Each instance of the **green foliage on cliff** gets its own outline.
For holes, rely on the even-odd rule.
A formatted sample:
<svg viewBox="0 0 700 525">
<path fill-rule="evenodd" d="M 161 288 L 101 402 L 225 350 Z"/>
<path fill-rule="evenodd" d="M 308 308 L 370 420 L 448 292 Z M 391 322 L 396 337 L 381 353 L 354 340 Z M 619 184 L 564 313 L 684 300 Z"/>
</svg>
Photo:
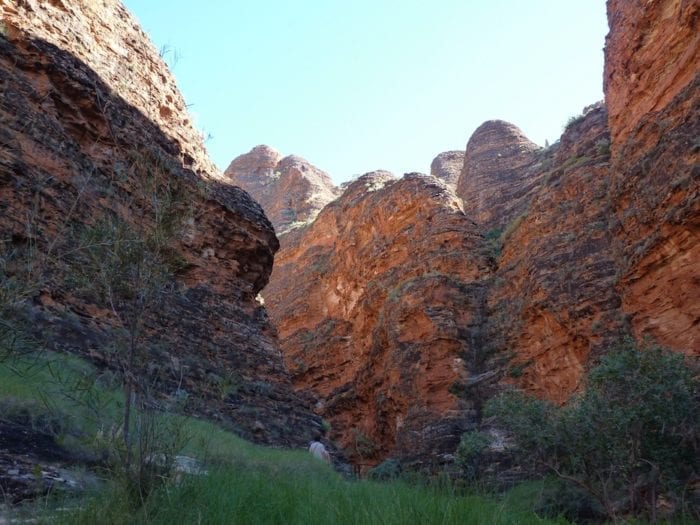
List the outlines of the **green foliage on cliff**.
<svg viewBox="0 0 700 525">
<path fill-rule="evenodd" d="M 464 470 L 465 476 L 468 480 L 475 480 L 479 473 L 479 469 L 483 453 L 487 448 L 491 441 L 491 439 L 489 435 L 479 431 L 466 432 L 462 435 L 461 440 L 456 452 L 457 462 Z"/>
<path fill-rule="evenodd" d="M 690 484 L 699 471 L 700 415 L 698 374 L 685 361 L 683 356 L 654 347 L 639 350 L 629 342 L 607 354 L 589 373 L 585 392 L 561 408 L 517 392 L 508 392 L 490 401 L 486 408 L 487 414 L 495 416 L 513 433 L 523 462 L 530 462 L 546 468 L 561 478 L 584 490 L 597 501 L 608 516 L 613 517 L 623 514 L 648 515 L 654 519 L 657 498 L 662 494 L 680 507 L 685 503 Z"/>
</svg>

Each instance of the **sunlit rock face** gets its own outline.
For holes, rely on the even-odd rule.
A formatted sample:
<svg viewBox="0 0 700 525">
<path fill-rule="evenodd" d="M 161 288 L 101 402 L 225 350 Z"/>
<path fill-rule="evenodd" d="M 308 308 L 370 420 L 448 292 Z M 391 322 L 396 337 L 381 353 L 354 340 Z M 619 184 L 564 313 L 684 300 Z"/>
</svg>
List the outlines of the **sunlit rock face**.
<svg viewBox="0 0 700 525">
<path fill-rule="evenodd" d="M 640 339 L 648 336 L 671 348 L 700 355 L 700 277 L 700 143 L 700 33 L 698 29 L 700 6 L 697 2 L 666 0 L 631 6 L 628 2 L 611 0 L 607 3 L 610 34 L 606 38 L 604 87 L 610 114 L 613 183 L 610 197 L 616 248 L 620 261 L 618 289 L 635 336 Z"/>
<path fill-rule="evenodd" d="M 271 281 L 263 293 L 270 312 L 278 330 L 283 352 L 296 388 L 312 394 L 317 400 L 317 412 L 331 422 L 332 435 L 358 464 L 371 465 L 390 454 L 426 456 L 454 449 L 472 414 L 472 406 L 452 394 L 451 386 L 469 377 L 470 370 L 465 362 L 472 358 L 480 342 L 478 328 L 483 319 L 484 287 L 479 281 L 491 271 L 486 256 L 479 251 L 483 241 L 474 223 L 463 213 L 459 199 L 443 182 L 427 175 L 409 174 L 398 180 L 386 172 L 372 172 L 350 183 L 341 197 L 324 208 L 312 224 L 283 235 Z"/>
<path fill-rule="evenodd" d="M 258 204 L 243 190 L 227 183 L 210 161 L 169 70 L 134 19 L 118 1 L 0 1 L 0 239 L 3 249 L 51 254 L 52 269 L 27 303 L 32 324 L 49 349 L 78 354 L 103 367 L 119 368 L 119 357 L 105 350 L 120 324 L 111 312 L 94 305 L 89 296 L 76 294 L 69 283 L 63 243 L 65 238 L 108 211 L 132 225 L 146 221 L 152 206 L 142 184 L 156 173 L 185 187 L 188 219 L 172 248 L 179 263 L 176 297 L 145 317 L 144 367 L 162 402 L 170 399 L 175 391 L 188 394 L 187 410 L 219 420 L 249 439 L 280 445 L 302 445 L 318 421 L 296 395 L 287 376 L 271 324 L 255 297 L 268 281 L 278 243 L 273 228 Z"/>
<path fill-rule="evenodd" d="M 606 109 L 601 103 L 588 109 L 584 117 L 568 127 L 558 144 L 542 155 L 542 185 L 528 203 L 527 209 L 507 225 L 501 236 L 502 247 L 495 278 L 489 288 L 486 330 L 492 353 L 512 355 L 505 371 L 504 382 L 513 382 L 530 392 L 557 402 L 563 402 L 580 387 L 590 360 L 625 334 L 625 319 L 620 307 L 620 297 L 615 288 L 618 266 L 611 233 L 608 196 L 611 184 Z"/>
<path fill-rule="evenodd" d="M 462 169 L 457 182 L 456 193 L 463 199 L 466 213 L 486 230 L 501 228 L 522 212 L 530 198 L 533 188 L 537 186 L 539 170 L 537 166 L 539 146 L 533 143 L 515 125 L 499 120 L 484 122 L 471 136 L 467 145 Z"/>
<path fill-rule="evenodd" d="M 262 145 L 255 147 L 249 152 L 234 159 L 224 173 L 229 181 L 239 186 L 248 192 L 260 203 L 279 234 L 312 221 L 323 207 L 337 197 L 339 192 L 328 175 L 300 157 L 294 156 L 285 157 L 269 146 Z"/>
<path fill-rule="evenodd" d="M 583 379 L 594 360 L 625 336 L 642 341 L 647 335 L 673 350 L 699 355 L 698 250 L 698 135 L 698 6 L 689 2 L 657 1 L 641 7 L 611 0 L 608 5 L 611 31 L 606 42 L 605 103 L 594 103 L 568 125 L 559 142 L 546 149 L 537 147 L 514 124 L 488 120 L 471 135 L 465 152 L 447 152 L 434 159 L 430 173 L 450 185 L 461 158 L 455 197 L 437 181 L 414 175 L 397 181 L 386 173 L 372 173 L 348 185 L 343 196 L 326 207 L 312 224 L 283 236 L 270 286 L 264 291 L 282 341 L 282 348 L 296 387 L 317 397 L 317 411 L 332 422 L 334 435 L 349 449 L 365 446 L 352 460 L 367 464 L 391 455 L 430 463 L 455 444 L 455 436 L 472 425 L 482 399 L 510 383 L 559 404 L 584 387 Z M 477 380 L 485 387 L 478 396 L 468 391 Z"/>
</svg>

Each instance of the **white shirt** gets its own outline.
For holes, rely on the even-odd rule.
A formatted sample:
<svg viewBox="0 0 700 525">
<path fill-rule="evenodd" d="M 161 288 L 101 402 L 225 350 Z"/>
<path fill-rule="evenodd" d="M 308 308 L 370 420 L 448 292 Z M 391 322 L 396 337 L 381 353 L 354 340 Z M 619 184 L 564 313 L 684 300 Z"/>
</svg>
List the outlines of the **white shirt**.
<svg viewBox="0 0 700 525">
<path fill-rule="evenodd" d="M 330 456 L 325 447 L 321 442 L 317 441 L 312 441 L 309 447 L 309 452 L 316 458 L 324 461 L 330 463 Z"/>
</svg>

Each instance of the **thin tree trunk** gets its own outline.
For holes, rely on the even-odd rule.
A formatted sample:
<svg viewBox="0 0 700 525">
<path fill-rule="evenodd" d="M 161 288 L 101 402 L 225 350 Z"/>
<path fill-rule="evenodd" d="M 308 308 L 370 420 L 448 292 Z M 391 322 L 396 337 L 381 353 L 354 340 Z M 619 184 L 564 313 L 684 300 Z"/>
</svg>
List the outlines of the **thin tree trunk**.
<svg viewBox="0 0 700 525">
<path fill-rule="evenodd" d="M 131 465 L 131 458 L 132 446 L 130 432 L 131 406 L 133 402 L 132 398 L 134 394 L 133 379 L 134 368 L 136 349 L 136 327 L 132 325 L 130 332 L 129 355 L 125 372 L 126 379 L 125 384 L 125 400 L 124 419 L 123 423 L 124 429 L 124 442 L 126 450 L 126 465 L 128 469 Z"/>
<path fill-rule="evenodd" d="M 123 418 L 123 431 L 124 443 L 126 451 L 126 462 L 127 470 L 130 466 L 131 460 L 131 446 L 130 429 L 131 407 L 131 400 L 133 388 L 132 385 L 131 380 L 128 376 L 125 381 L 124 390 L 125 402 Z"/>
</svg>

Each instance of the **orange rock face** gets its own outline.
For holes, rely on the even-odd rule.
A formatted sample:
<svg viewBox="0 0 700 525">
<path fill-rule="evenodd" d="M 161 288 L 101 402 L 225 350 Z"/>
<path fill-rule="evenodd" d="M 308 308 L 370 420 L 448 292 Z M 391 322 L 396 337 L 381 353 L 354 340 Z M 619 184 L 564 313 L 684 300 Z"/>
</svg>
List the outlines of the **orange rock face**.
<svg viewBox="0 0 700 525">
<path fill-rule="evenodd" d="M 589 110 L 585 117 L 567 129 L 560 142 L 542 155 L 543 182 L 524 213 L 507 228 L 495 278 L 489 290 L 489 314 L 486 326 L 496 353 L 513 353 L 505 375 L 506 382 L 513 382 L 538 396 L 562 403 L 579 388 L 590 358 L 606 348 L 625 334 L 625 320 L 620 309 L 621 301 L 615 289 L 617 268 L 609 226 L 608 194 L 611 188 L 606 108 L 599 105 Z"/>
<path fill-rule="evenodd" d="M 328 175 L 301 158 L 294 156 L 282 157 L 277 151 L 267 146 L 262 145 L 254 148 L 248 153 L 238 157 L 231 162 L 225 173 L 229 180 L 250 193 L 262 206 L 279 234 L 312 221 L 325 205 L 336 198 L 339 192 Z"/>
<path fill-rule="evenodd" d="M 673 349 L 700 355 L 700 282 L 697 271 L 700 266 L 700 148 L 697 141 L 700 136 L 700 5 L 696 2 L 664 0 L 635 6 L 621 1 L 608 1 L 610 29 L 606 42 L 605 91 L 610 109 L 610 128 L 613 154 L 611 199 L 615 221 L 613 225 L 620 265 L 620 279 L 617 287 L 637 338 L 648 336 Z"/>
<path fill-rule="evenodd" d="M 148 120 L 156 124 L 167 137 L 180 145 L 183 164 L 201 175 L 216 176 L 221 175 L 206 154 L 200 133 L 194 128 L 174 79 L 147 35 L 119 1 L 109 0 L 100 3 L 87 0 L 59 0 L 48 2 L 33 0 L 18 2 L 11 0 L 0 0 L 0 17 L 7 37 L 11 40 L 24 39 L 28 34 L 69 52 L 95 72 L 110 89 L 127 103 L 139 109 Z"/>
<path fill-rule="evenodd" d="M 537 185 L 538 179 L 537 175 L 542 173 L 538 165 L 538 151 L 540 147 L 533 143 L 515 125 L 499 120 L 485 122 L 473 133 L 467 145 L 463 167 L 457 183 L 457 194 L 463 199 L 466 213 L 487 231 L 503 227 L 524 211 L 531 197 L 532 188 Z"/>
<path fill-rule="evenodd" d="M 697 81 L 700 61 L 700 32 L 698 28 L 700 17 L 700 6 L 697 2 L 681 0 L 661 0 L 639 3 L 633 3 L 622 0 L 608 0 L 607 7 L 610 31 L 606 39 L 604 87 L 612 141 L 612 153 L 614 158 L 621 154 L 623 146 L 631 140 L 638 141 L 642 138 L 636 128 L 642 120 L 650 121 L 649 116 L 656 114 L 668 106 L 690 85 Z M 650 141 L 639 143 L 627 153 L 640 153 L 654 143 Z M 658 119 L 650 119 L 659 124 Z"/>
<path fill-rule="evenodd" d="M 190 395 L 189 410 L 220 420 L 246 437 L 268 443 L 300 445 L 319 422 L 293 391 L 265 311 L 255 297 L 268 281 L 278 244 L 272 227 L 257 203 L 239 188 L 225 183 L 209 160 L 167 68 L 132 17 L 118 1 L 0 1 L 0 250 L 43 254 L 51 269 L 24 308 L 38 334 L 51 350 L 79 354 L 104 367 L 119 367 L 115 354 L 105 351 L 119 326 L 109 310 L 99 307 L 90 296 L 75 292 L 68 279 L 71 269 L 64 241 L 69 232 L 78 230 L 108 211 L 132 225 L 149 218 L 152 204 L 138 189 L 156 171 L 187 192 L 189 209 L 185 226 L 173 247 L 182 266 L 176 278 L 177 296 L 146 316 L 145 368 L 149 381 L 166 401 L 176 390 Z"/>
<path fill-rule="evenodd" d="M 349 185 L 341 197 L 326 207 L 312 224 L 281 236 L 282 247 L 269 285 L 263 293 L 279 332 L 282 348 L 296 387 L 311 393 L 318 398 L 317 412 L 330 421 L 334 437 L 358 464 L 373 464 L 397 450 L 408 456 L 454 448 L 467 423 L 470 407 L 451 393 L 450 386 L 469 377 L 469 365 L 479 342 L 478 329 L 483 310 L 484 290 L 478 280 L 490 271 L 487 258 L 478 251 L 482 241 L 473 223 L 463 214 L 459 200 L 440 180 L 414 173 L 397 180 L 384 171 L 365 175 Z"/>
<path fill-rule="evenodd" d="M 322 210 L 313 224 L 284 236 L 270 285 L 265 293 L 295 385 L 317 396 L 317 411 L 332 422 L 335 437 L 352 452 L 354 462 L 374 462 L 389 455 L 407 458 L 449 451 L 459 431 L 472 425 L 481 399 L 500 384 L 513 383 L 541 397 L 563 403 L 582 386 L 582 379 L 596 357 L 629 334 L 641 341 L 648 335 L 669 348 L 700 356 L 700 222 L 699 135 L 698 3 L 664 0 L 638 5 L 612 0 L 608 3 L 611 31 L 607 38 L 605 84 L 609 112 L 601 102 L 589 107 L 564 133 L 560 142 L 543 151 L 514 126 L 502 121 L 486 121 L 469 139 L 457 185 L 461 205 L 414 176 L 396 182 L 385 174 L 370 175 L 350 185 L 343 196 Z M 433 172 L 449 180 L 459 155 L 445 154 L 433 161 Z M 449 384 L 463 388 L 460 401 Z M 480 395 L 472 388 L 485 385 Z"/>
</svg>

